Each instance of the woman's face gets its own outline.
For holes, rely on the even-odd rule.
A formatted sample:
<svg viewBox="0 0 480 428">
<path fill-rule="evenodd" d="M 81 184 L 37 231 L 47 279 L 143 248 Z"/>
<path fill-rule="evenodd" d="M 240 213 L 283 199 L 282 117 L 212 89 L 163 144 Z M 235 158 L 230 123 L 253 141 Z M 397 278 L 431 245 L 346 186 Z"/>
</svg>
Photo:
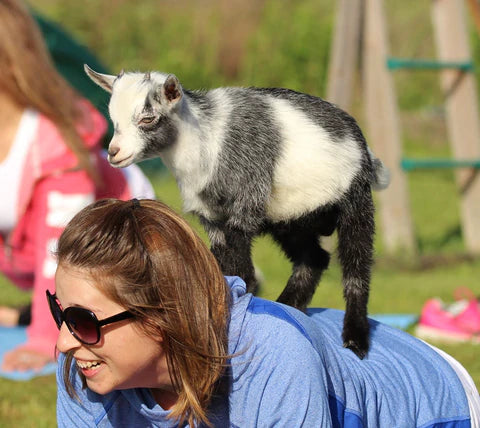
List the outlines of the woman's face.
<svg viewBox="0 0 480 428">
<path fill-rule="evenodd" d="M 133 318 L 102 326 L 100 341 L 94 345 L 85 345 L 78 341 L 69 331 L 65 323 L 62 324 L 57 341 L 57 347 L 60 352 L 72 351 L 78 368 L 85 376 L 88 387 L 93 391 L 100 394 L 105 394 L 114 390 L 140 387 L 170 390 L 172 383 L 169 377 L 165 354 L 161 345 L 161 338 L 150 338 L 139 327 Z M 87 272 L 80 269 L 60 265 L 57 270 L 56 277 L 56 295 L 62 309 L 75 306 L 91 310 L 101 320 L 124 311 L 124 308 L 104 295 L 95 285 Z"/>
</svg>

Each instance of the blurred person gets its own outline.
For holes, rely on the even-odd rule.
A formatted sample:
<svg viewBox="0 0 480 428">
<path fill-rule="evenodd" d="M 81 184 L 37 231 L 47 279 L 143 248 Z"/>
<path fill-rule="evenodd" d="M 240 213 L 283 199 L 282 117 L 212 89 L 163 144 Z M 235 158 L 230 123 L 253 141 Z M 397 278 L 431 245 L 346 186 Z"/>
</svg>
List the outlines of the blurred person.
<svg viewBox="0 0 480 428">
<path fill-rule="evenodd" d="M 57 422 L 60 427 L 120 426 L 191 427 L 195 426 L 236 427 L 416 427 L 478 427 L 480 415 L 480 400 L 473 381 L 462 366 L 450 356 L 404 332 L 371 320 L 371 346 L 367 357 L 362 360 L 342 346 L 341 333 L 344 311 L 318 308 L 309 316 L 291 307 L 247 294 L 245 283 L 238 277 L 224 277 L 214 256 L 184 219 L 160 202 L 148 200 L 121 201 L 110 199 L 95 202 L 78 213 L 68 224 L 59 240 L 55 295 L 46 292 L 52 314 L 59 329 L 57 349 L 60 353 L 57 371 Z"/>
<path fill-rule="evenodd" d="M 137 167 L 123 173 L 110 167 L 102 154 L 100 145 L 107 128 L 106 121 L 88 101 L 80 96 L 55 70 L 40 31 L 22 0 L 0 0 L 0 200 L 0 271 L 17 286 L 25 290 L 32 290 L 32 304 L 23 309 L 0 306 L 0 325 L 7 326 L 29 324 L 26 343 L 6 354 L 2 366 L 6 371 L 39 369 L 54 359 L 56 328 L 44 298 L 45 290 L 54 288 L 55 260 L 51 253 L 64 226 L 76 212 L 96 199 L 108 196 L 126 199 L 133 197 L 154 197 L 150 183 Z"/>
</svg>

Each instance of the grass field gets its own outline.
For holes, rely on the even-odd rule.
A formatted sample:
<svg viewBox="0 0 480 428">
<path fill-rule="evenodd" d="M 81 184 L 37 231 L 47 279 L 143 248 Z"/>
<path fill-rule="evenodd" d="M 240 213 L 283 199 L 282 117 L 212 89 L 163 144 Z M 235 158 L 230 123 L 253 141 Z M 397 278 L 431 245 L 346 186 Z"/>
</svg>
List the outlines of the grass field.
<svg viewBox="0 0 480 428">
<path fill-rule="evenodd" d="M 62 0 L 31 0 L 32 5 L 67 28 L 77 39 L 91 48 L 113 73 L 122 69 L 157 69 L 176 73 L 190 88 L 211 87 L 226 84 L 287 87 L 324 96 L 335 1 L 327 0 L 246 0 L 239 2 L 224 0 L 180 0 L 169 3 L 168 14 L 157 0 L 133 2 L 126 0 L 66 2 Z M 435 295 L 449 302 L 456 287 L 467 286 L 480 295 L 480 260 L 467 256 L 462 239 L 459 212 L 459 200 L 452 170 L 410 173 L 408 179 L 412 210 L 419 252 L 416 260 L 386 256 L 382 247 L 382 230 L 378 230 L 375 243 L 376 261 L 373 272 L 369 309 L 370 313 L 419 313 L 425 301 Z M 395 74 L 404 140 L 404 151 L 407 156 L 445 157 L 450 154 L 446 133 L 437 75 L 427 72 L 412 76 L 403 72 Z M 55 427 L 55 378 L 51 376 L 27 382 L 13 382 L 0 379 L 0 427 Z M 434 53 L 427 2 L 402 2 L 385 0 L 389 19 L 391 48 L 398 57 L 431 57 Z M 265 279 L 260 291 L 261 296 L 275 300 L 289 276 L 290 265 L 270 239 L 262 238 L 255 241 L 254 259 Z M 343 309 L 341 272 L 334 257 L 314 297 L 312 305 Z M 480 345 L 438 345 L 465 366 L 480 389 Z M 168 174 L 155 174 L 148 169 L 159 198 L 181 212 L 181 203 L 175 183 Z M 0 304 L 13 304 L 28 302 L 29 296 L 0 279 Z M 472 43 L 476 64 L 480 58 L 480 45 L 477 35 L 472 31 Z M 363 113 L 358 102 L 352 109 L 362 125 Z M 186 216 L 193 226 L 206 238 L 195 217 Z M 237 4 L 237 10 L 224 7 L 229 4 Z"/>
</svg>

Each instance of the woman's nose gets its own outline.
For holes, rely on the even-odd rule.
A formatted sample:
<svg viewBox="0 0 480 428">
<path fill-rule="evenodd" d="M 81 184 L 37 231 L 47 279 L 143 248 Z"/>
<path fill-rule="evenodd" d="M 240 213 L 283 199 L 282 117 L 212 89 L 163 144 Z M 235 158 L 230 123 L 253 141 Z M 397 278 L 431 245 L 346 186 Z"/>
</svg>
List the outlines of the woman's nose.
<svg viewBox="0 0 480 428">
<path fill-rule="evenodd" d="M 70 332 L 67 327 L 65 323 L 62 323 L 59 332 L 56 344 L 57 348 L 60 352 L 65 353 L 77 347 L 81 346 L 81 344 Z"/>
</svg>

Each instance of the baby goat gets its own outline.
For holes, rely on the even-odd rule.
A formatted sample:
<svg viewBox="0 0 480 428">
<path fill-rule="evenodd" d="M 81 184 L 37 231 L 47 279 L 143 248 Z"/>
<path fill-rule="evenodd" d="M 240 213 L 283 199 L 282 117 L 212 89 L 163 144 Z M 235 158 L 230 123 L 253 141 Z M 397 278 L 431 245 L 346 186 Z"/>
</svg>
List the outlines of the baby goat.
<svg viewBox="0 0 480 428">
<path fill-rule="evenodd" d="M 108 149 L 110 165 L 122 168 L 145 159 L 159 156 L 175 176 L 183 199 L 185 211 L 197 213 L 210 238 L 212 250 L 225 275 L 238 275 L 246 281 L 249 291 L 255 293 L 257 286 L 251 255 L 252 239 L 268 232 L 280 245 L 293 264 L 293 272 L 278 301 L 304 310 L 311 300 L 322 273 L 328 267 L 330 255 L 320 246 L 320 236 L 330 236 L 336 228 L 338 235 L 338 253 L 343 272 L 344 297 L 346 304 L 343 333 L 344 345 L 363 359 L 369 348 L 367 310 L 371 270 L 374 228 L 374 209 L 371 190 L 387 187 L 389 181 L 388 172 L 381 162 L 370 152 L 361 131 L 353 118 L 335 106 L 319 98 L 287 89 L 233 88 L 220 88 L 207 91 L 192 91 L 185 89 L 174 75 L 161 73 L 125 73 L 115 76 L 97 73 L 85 65 L 85 71 L 94 82 L 112 94 L 109 109 L 115 132 Z"/>
</svg>

